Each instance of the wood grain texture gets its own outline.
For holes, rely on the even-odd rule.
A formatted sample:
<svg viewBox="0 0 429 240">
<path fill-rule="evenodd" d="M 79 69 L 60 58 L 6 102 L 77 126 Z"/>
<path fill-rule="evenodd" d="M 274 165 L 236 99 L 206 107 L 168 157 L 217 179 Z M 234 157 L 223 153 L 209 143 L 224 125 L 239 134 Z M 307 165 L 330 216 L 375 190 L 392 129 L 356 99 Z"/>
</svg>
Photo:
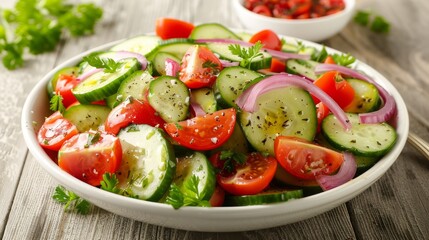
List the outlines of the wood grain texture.
<svg viewBox="0 0 429 240">
<path fill-rule="evenodd" d="M 391 169 L 370 188 L 346 204 L 313 218 L 285 226 L 256 231 L 231 233 L 214 233 L 192 232 L 161 227 L 131 220 L 94 207 L 88 216 L 65 213 L 61 207 L 50 198 L 57 183 L 42 169 L 27 151 L 20 130 L 20 116 L 25 97 L 39 79 L 56 65 L 84 51 L 109 42 L 154 31 L 155 18 L 165 16 L 172 17 L 194 22 L 218 22 L 231 27 L 242 27 L 233 13 L 229 0 L 216 1 L 188 0 L 178 1 L 100 0 L 96 3 L 103 5 L 105 13 L 103 20 L 96 28 L 97 34 L 77 39 L 66 38 L 63 44 L 53 53 L 29 57 L 25 68 L 11 72 L 0 66 L 0 154 L 0 236 L 4 239 L 429 239 L 429 183 L 429 162 L 408 144 Z M 422 0 L 385 0 L 371 1 L 367 0 L 365 6 L 382 15 L 392 22 L 391 34 L 385 35 L 376 34 L 363 27 L 350 23 L 342 32 L 323 43 L 344 52 L 348 52 L 386 76 L 401 93 L 409 109 L 411 130 L 429 142 L 429 107 L 427 103 L 429 82 L 429 48 L 427 48 L 429 20 L 429 2 Z M 2 0 L 0 7 L 12 6 L 13 0 Z"/>
</svg>

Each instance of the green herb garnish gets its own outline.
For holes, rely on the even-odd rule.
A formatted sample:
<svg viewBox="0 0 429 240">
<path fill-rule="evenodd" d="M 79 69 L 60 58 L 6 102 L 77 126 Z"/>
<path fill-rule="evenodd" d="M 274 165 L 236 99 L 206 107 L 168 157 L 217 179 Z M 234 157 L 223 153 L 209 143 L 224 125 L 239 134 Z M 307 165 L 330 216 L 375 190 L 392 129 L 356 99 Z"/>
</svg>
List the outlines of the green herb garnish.
<svg viewBox="0 0 429 240">
<path fill-rule="evenodd" d="M 60 111 L 58 112 L 63 113 L 65 110 L 65 108 L 62 101 L 63 99 L 61 95 L 55 95 L 57 94 L 53 95 L 51 99 L 50 100 L 50 110 L 55 111 L 53 112 Z"/>
<path fill-rule="evenodd" d="M 52 196 L 53 199 L 59 203 L 65 205 L 64 208 L 65 211 L 75 211 L 80 214 L 88 214 L 91 206 L 91 204 L 87 201 L 81 198 L 73 192 L 65 189 L 63 186 L 57 186 L 55 189 L 54 193 Z"/>
<path fill-rule="evenodd" d="M 198 188 L 199 182 L 199 178 L 192 174 L 191 178 L 184 182 L 182 189 L 174 183 L 170 185 L 169 193 L 166 199 L 166 203 L 170 204 L 176 209 L 177 209 L 183 206 L 198 206 L 207 207 L 211 205 L 207 200 L 203 200 L 204 194 L 200 193 Z"/>
<path fill-rule="evenodd" d="M 374 14 L 368 11 L 367 11 L 359 10 L 354 17 L 354 22 L 362 26 L 367 26 L 369 27 L 371 31 L 378 33 L 388 33 L 390 30 L 390 23 L 383 17 L 379 15 Z"/>
<path fill-rule="evenodd" d="M 336 63 L 337 64 L 343 66 L 348 66 L 355 62 L 355 57 L 354 57 L 349 54 L 333 54 L 332 56 Z"/>
<path fill-rule="evenodd" d="M 110 58 L 100 58 L 99 56 L 93 55 L 88 55 L 83 58 L 84 61 L 88 62 L 89 65 L 92 66 L 96 68 L 104 68 L 104 72 L 111 73 L 115 72 L 121 65 L 121 63 L 114 60 Z"/>
<path fill-rule="evenodd" d="M 226 151 L 221 151 L 220 154 L 219 159 L 223 161 L 224 161 L 223 168 L 222 170 L 224 170 L 228 172 L 232 172 L 235 169 L 236 165 L 241 165 L 245 163 L 247 158 L 245 154 L 237 152 L 235 152 L 228 150 L 224 150 Z"/>
<path fill-rule="evenodd" d="M 116 174 L 109 173 L 105 173 L 104 175 L 103 173 L 103 179 L 100 183 L 101 187 L 101 189 L 114 193 L 119 193 L 119 188 L 118 190 L 117 185 L 119 182 L 116 176 Z"/>
<path fill-rule="evenodd" d="M 243 47 L 238 44 L 233 44 L 228 47 L 232 54 L 239 56 L 242 59 L 240 63 L 240 66 L 246 68 L 250 68 L 251 61 L 256 58 L 264 55 L 259 51 L 261 50 L 263 46 L 261 42 L 259 41 L 252 46 L 250 47 Z"/>
<path fill-rule="evenodd" d="M 101 136 L 99 132 L 94 132 L 96 133 L 89 133 L 88 139 L 87 142 L 84 147 L 87 148 L 88 148 L 92 145 L 98 142 L 99 141 Z"/>
</svg>

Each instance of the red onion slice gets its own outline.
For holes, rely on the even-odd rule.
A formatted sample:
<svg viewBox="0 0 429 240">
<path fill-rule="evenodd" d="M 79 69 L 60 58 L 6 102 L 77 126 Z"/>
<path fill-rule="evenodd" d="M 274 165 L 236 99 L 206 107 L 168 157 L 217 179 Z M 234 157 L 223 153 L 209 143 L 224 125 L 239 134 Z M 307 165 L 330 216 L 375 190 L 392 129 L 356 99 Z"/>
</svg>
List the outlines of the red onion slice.
<svg viewBox="0 0 429 240">
<path fill-rule="evenodd" d="M 219 60 L 224 68 L 227 67 L 231 67 L 240 65 L 239 64 L 239 62 L 233 62 L 221 59 L 219 59 Z"/>
<path fill-rule="evenodd" d="M 270 54 L 270 55 L 279 59 L 284 59 L 282 60 L 291 59 L 306 59 L 306 60 L 311 58 L 311 56 L 307 54 L 302 54 L 288 53 L 280 51 L 265 48 L 261 48 L 266 52 Z M 249 47 L 254 45 L 254 44 L 247 42 L 239 40 L 233 39 L 199 39 L 194 41 L 197 43 L 215 43 L 234 44 L 238 44 L 243 47 Z"/>
<path fill-rule="evenodd" d="M 79 76 L 77 78 L 78 81 L 83 81 L 94 74 L 104 70 L 105 69 L 99 68 L 93 68 L 85 72 Z"/>
<path fill-rule="evenodd" d="M 392 118 L 392 117 L 396 112 L 396 104 L 394 98 L 381 86 L 369 77 L 363 74 L 352 69 L 346 67 L 333 64 L 320 64 L 315 67 L 315 72 L 317 74 L 329 71 L 337 71 L 348 76 L 359 79 L 364 80 L 375 85 L 378 90 L 381 97 L 383 101 L 383 107 L 376 111 L 372 112 L 359 114 L 361 124 L 362 123 L 376 123 L 385 122 Z"/>
<path fill-rule="evenodd" d="M 355 160 L 353 154 L 352 154 L 348 152 L 343 152 L 344 160 L 338 172 L 334 175 L 318 175 L 316 176 L 316 180 L 324 191 L 326 191 L 332 189 L 341 185 L 351 180 L 354 176 L 357 170 L 357 165 Z"/>
<path fill-rule="evenodd" d="M 172 59 L 168 58 L 165 61 L 165 71 L 167 76 L 171 76 L 175 77 L 179 71 L 180 70 L 180 66 L 179 63 Z"/>
<path fill-rule="evenodd" d="M 246 111 L 250 112 L 254 112 L 256 107 L 256 101 L 259 96 L 265 93 L 278 88 L 285 87 L 293 85 L 303 88 L 311 93 L 327 106 L 336 117 L 346 130 L 350 129 L 351 125 L 345 113 L 337 103 L 327 94 L 322 90 L 316 86 L 310 81 L 304 78 L 300 77 L 296 75 L 280 73 L 266 78 L 254 85 L 250 87 L 246 90 L 237 98 L 236 103 L 240 108 Z"/>
</svg>

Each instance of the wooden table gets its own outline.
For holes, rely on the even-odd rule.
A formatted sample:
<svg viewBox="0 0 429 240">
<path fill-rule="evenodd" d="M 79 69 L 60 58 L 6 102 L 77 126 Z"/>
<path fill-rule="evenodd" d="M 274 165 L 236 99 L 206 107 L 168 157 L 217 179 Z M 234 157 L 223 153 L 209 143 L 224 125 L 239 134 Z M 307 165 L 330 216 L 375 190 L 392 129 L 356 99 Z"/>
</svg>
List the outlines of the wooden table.
<svg viewBox="0 0 429 240">
<path fill-rule="evenodd" d="M 236 28 L 241 27 L 230 5 L 230 0 L 205 1 L 201 0 L 143 0 L 100 0 L 96 2 L 104 7 L 105 15 L 101 23 L 97 26 L 96 35 L 75 39 L 66 38 L 55 52 L 36 56 L 29 56 L 24 68 L 13 71 L 9 71 L 0 66 L 0 234 L 3 239 L 209 239 L 413 239 L 429 239 L 429 161 L 407 144 L 392 168 L 370 188 L 352 200 L 330 211 L 307 220 L 276 228 L 249 232 L 225 233 L 213 233 L 191 232 L 161 227 L 131 220 L 108 212 L 99 208 L 94 208 L 91 214 L 85 216 L 63 212 L 63 207 L 50 198 L 57 183 L 38 164 L 28 151 L 21 134 L 20 119 L 22 107 L 27 95 L 43 75 L 65 60 L 83 51 L 111 41 L 154 31 L 155 18 L 163 16 L 173 17 L 194 22 L 217 22 Z M 429 0 L 379 0 L 367 5 L 392 23 L 391 33 L 385 35 L 376 34 L 351 22 L 342 32 L 323 43 L 342 51 L 347 52 L 378 70 L 397 87 L 405 100 L 409 109 L 411 130 L 429 142 L 429 108 L 427 103 L 429 98 L 429 50 L 427 46 L 429 39 Z M 13 7 L 14 0 L 1 0 L 0 7 Z"/>
</svg>

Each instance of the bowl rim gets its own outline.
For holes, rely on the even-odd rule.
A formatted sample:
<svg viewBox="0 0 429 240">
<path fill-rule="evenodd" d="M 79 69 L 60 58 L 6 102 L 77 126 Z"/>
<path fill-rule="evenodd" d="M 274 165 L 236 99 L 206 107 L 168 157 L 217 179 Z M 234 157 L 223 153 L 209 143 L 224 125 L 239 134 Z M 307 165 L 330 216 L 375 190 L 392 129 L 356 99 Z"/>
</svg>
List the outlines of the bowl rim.
<svg viewBox="0 0 429 240">
<path fill-rule="evenodd" d="M 356 60 L 355 68 L 363 70 L 388 91 L 395 99 L 397 106 L 397 124 L 396 129 L 398 136 L 396 143 L 390 152 L 364 173 L 339 187 L 313 195 L 280 203 L 265 205 L 208 208 L 196 207 L 183 207 L 177 210 L 166 204 L 135 199 L 108 192 L 80 181 L 62 170 L 58 166 L 48 155 L 38 143 L 33 123 L 33 115 L 37 113 L 33 110 L 37 106 L 39 95 L 46 90 L 46 85 L 49 80 L 59 69 L 77 64 L 85 55 L 95 51 L 105 50 L 124 40 L 120 40 L 102 45 L 79 54 L 67 60 L 42 77 L 27 97 L 22 110 L 21 125 L 23 136 L 29 150 L 36 160 L 57 182 L 98 206 L 114 213 L 143 222 L 175 228 L 197 231 L 236 231 L 253 230 L 283 225 L 312 217 L 338 206 L 353 198 L 365 190 L 381 177 L 391 166 L 399 156 L 406 142 L 409 126 L 409 117 L 405 103 L 398 91 L 383 75 L 365 63 Z M 196 226 L 183 226 L 179 223 L 175 225 L 168 223 L 151 221 L 147 219 L 143 220 L 124 215 L 119 212 L 112 211 L 111 206 L 118 207 L 125 207 L 131 210 L 144 210 L 146 214 L 155 214 L 161 217 L 195 218 L 199 220 L 215 221 L 224 227 L 200 227 L 196 221 Z M 240 220 L 251 218 L 266 219 L 274 216 L 286 218 L 275 225 L 253 224 L 252 228 L 243 225 L 227 226 L 228 222 L 218 221 L 226 218 Z M 304 44 L 322 49 L 323 45 L 300 39 Z M 296 41 L 296 38 L 280 35 L 288 41 Z M 327 51 L 339 53 L 339 51 L 325 46 Z M 245 224 L 246 220 L 236 224 Z"/>
<path fill-rule="evenodd" d="M 233 0 L 233 4 L 238 11 L 242 11 L 244 13 L 248 16 L 251 16 L 256 18 L 259 20 L 268 22 L 276 24 L 281 24 L 300 25 L 305 24 L 320 23 L 337 20 L 342 17 L 346 15 L 350 14 L 354 12 L 356 7 L 356 0 L 344 0 L 345 4 L 345 9 L 332 15 L 324 16 L 316 18 L 302 19 L 285 19 L 273 17 L 266 16 L 252 12 L 243 6 L 243 0 Z"/>
</svg>

